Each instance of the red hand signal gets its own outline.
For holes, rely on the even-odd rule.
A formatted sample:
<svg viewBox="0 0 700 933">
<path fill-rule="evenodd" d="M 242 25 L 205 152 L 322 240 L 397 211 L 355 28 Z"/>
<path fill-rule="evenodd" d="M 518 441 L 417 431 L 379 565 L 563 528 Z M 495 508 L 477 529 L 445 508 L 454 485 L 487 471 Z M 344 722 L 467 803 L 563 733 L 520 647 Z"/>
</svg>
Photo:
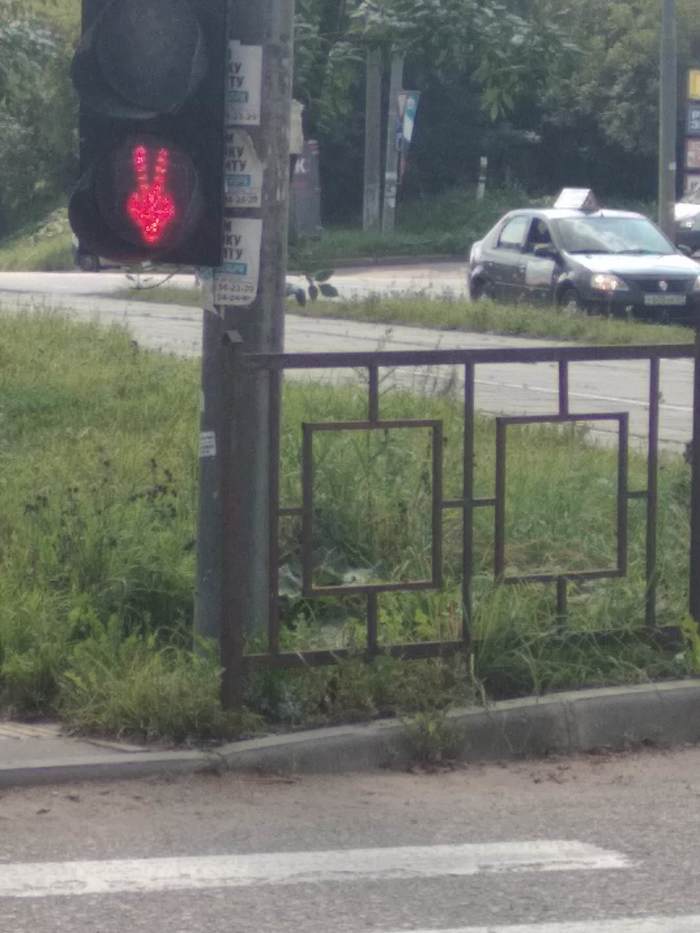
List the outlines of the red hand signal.
<svg viewBox="0 0 700 933">
<path fill-rule="evenodd" d="M 136 146 L 132 154 L 137 186 L 137 190 L 130 195 L 127 201 L 127 212 L 141 232 L 144 242 L 150 245 L 156 245 L 163 237 L 167 226 L 176 216 L 175 203 L 165 189 L 169 165 L 169 151 L 163 147 L 158 151 L 152 183 L 149 184 L 148 151 L 145 146 Z"/>
</svg>

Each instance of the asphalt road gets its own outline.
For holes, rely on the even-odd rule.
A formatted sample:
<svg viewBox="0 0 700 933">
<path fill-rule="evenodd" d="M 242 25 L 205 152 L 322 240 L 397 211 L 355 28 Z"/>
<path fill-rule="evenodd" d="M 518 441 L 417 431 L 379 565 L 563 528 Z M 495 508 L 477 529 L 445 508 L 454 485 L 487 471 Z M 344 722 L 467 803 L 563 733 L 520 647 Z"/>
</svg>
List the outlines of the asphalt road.
<svg viewBox="0 0 700 933">
<path fill-rule="evenodd" d="M 127 325 L 137 341 L 147 347 L 184 355 L 198 355 L 201 347 L 201 314 L 196 308 L 134 302 L 104 296 L 129 284 L 124 275 L 115 273 L 85 274 L 58 273 L 52 274 L 0 273 L 0 308 L 71 309 L 77 316 Z M 319 320 L 287 314 L 285 347 L 289 352 L 392 349 L 425 349 L 467 347 L 526 347 L 547 345 L 543 341 L 459 333 L 407 327 L 378 325 L 329 319 Z M 642 442 L 647 432 L 648 364 L 633 362 L 572 364 L 569 379 L 572 413 L 629 411 L 631 436 Z M 557 404 L 557 369 L 552 364 L 535 365 L 490 365 L 477 368 L 477 409 L 492 414 L 540 414 L 554 412 Z M 435 266 L 356 269 L 333 278 L 343 295 L 427 292 L 464 297 L 464 270 L 461 264 L 444 263 Z M 662 363 L 660 438 L 663 446 L 681 451 L 692 434 L 692 364 L 689 359 Z M 459 386 L 460 374 L 445 368 L 428 371 L 411 369 L 391 372 L 392 382 L 420 391 L 442 391 Z M 613 440 L 614 422 L 598 423 L 594 434 L 604 440 Z M 177 284 L 192 284 L 190 277 L 176 277 Z"/>
<path fill-rule="evenodd" d="M 0 799 L 0 928 L 11 933 L 283 933 L 439 933 L 696 933 L 700 928 L 700 892 L 698 888 L 698 799 L 700 795 L 700 749 L 669 753 L 658 751 L 478 767 L 437 774 L 370 774 L 342 777 L 200 776 L 184 780 L 58 786 L 5 792 Z"/>
<path fill-rule="evenodd" d="M 332 281 L 344 298 L 361 297 L 371 293 L 400 295 L 422 293 L 436 296 L 449 295 L 456 297 L 467 297 L 465 263 L 439 262 L 407 265 L 358 267 L 334 273 Z M 106 294 L 134 285 L 135 280 L 120 272 L 105 271 L 95 274 L 76 272 L 45 273 L 25 272 L 0 272 L 0 291 L 29 294 L 72 295 Z M 177 275 L 169 279 L 169 283 L 181 287 L 192 287 L 195 279 L 189 275 Z M 142 286 L 149 286 L 163 280 L 165 276 L 154 274 L 143 274 L 138 277 Z M 289 276 L 291 282 L 304 283 L 301 277 Z"/>
</svg>

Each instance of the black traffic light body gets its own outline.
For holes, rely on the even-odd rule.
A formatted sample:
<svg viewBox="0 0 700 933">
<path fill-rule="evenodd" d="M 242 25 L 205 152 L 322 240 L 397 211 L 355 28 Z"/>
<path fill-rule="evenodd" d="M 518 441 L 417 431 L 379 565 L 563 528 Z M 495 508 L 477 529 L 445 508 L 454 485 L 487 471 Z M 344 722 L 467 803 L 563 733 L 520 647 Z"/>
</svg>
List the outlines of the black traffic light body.
<svg viewBox="0 0 700 933">
<path fill-rule="evenodd" d="M 83 0 L 83 34 L 74 59 L 72 75 L 80 100 L 80 180 L 70 202 L 70 219 L 83 251 L 126 262 L 150 261 L 173 264 L 215 266 L 221 263 L 223 214 L 224 116 L 226 54 L 226 0 Z"/>
</svg>

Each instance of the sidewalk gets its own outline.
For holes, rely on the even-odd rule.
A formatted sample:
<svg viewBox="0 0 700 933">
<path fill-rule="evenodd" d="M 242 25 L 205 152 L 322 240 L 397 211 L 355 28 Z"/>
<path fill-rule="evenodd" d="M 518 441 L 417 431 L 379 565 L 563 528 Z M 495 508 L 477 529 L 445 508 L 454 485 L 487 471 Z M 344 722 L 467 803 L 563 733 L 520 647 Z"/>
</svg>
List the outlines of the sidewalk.
<svg viewBox="0 0 700 933">
<path fill-rule="evenodd" d="M 219 772 L 253 770 L 301 773 L 335 773 L 391 767 L 404 768 L 416 760 L 405 727 L 394 719 L 377 722 L 274 735 L 222 745 L 206 750 L 185 750 L 65 736 L 57 724 L 25 724 L 0 721 L 0 787 L 18 786 L 87 780 L 108 780 L 215 770 Z M 459 759 L 465 762 L 492 761 L 577 753 L 601 749 L 626 749 L 642 744 L 669 747 L 700 742 L 700 679 L 649 685 L 600 689 L 557 694 L 541 698 L 500 702 L 488 707 L 456 711 L 450 715 L 460 740 Z"/>
</svg>

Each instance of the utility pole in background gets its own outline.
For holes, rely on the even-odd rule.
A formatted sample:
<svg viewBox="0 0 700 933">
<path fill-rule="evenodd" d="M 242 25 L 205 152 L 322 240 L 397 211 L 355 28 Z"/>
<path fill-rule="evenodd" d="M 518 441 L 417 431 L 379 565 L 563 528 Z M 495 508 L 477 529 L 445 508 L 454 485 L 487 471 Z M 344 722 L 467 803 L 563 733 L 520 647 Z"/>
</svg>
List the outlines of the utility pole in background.
<svg viewBox="0 0 700 933">
<path fill-rule="evenodd" d="M 658 204 L 658 221 L 661 228 L 670 238 L 674 239 L 674 207 L 676 199 L 678 95 L 678 65 L 676 0 L 662 0 L 662 30 L 660 68 L 660 82 L 659 159 Z"/>
<path fill-rule="evenodd" d="M 220 638 L 223 670 L 222 699 L 228 708 L 240 700 L 241 673 L 232 662 L 245 632 L 263 632 L 269 620 L 269 576 L 270 528 L 268 470 L 271 452 L 277 449 L 273 413 L 278 410 L 280 386 L 264 373 L 250 372 L 235 363 L 241 353 L 283 351 L 289 184 L 289 133 L 292 86 L 294 0 L 228 0 L 229 66 L 227 80 L 225 263 L 206 286 L 213 291 L 213 302 L 204 310 L 197 595 L 194 627 L 198 635 Z M 246 178 L 245 186 L 237 184 L 236 176 Z"/>
<path fill-rule="evenodd" d="M 381 48 L 377 45 L 367 49 L 366 58 L 365 127 L 363 206 L 363 231 L 376 231 L 380 230 L 381 206 L 381 129 L 382 119 L 381 112 L 383 57 Z"/>
<path fill-rule="evenodd" d="M 399 95 L 402 89 L 404 64 L 404 54 L 393 51 L 391 55 L 391 61 L 389 95 L 387 111 L 386 144 L 384 186 L 382 220 L 382 233 L 393 233 L 395 226 L 395 218 L 398 181 L 398 139 Z"/>
</svg>

